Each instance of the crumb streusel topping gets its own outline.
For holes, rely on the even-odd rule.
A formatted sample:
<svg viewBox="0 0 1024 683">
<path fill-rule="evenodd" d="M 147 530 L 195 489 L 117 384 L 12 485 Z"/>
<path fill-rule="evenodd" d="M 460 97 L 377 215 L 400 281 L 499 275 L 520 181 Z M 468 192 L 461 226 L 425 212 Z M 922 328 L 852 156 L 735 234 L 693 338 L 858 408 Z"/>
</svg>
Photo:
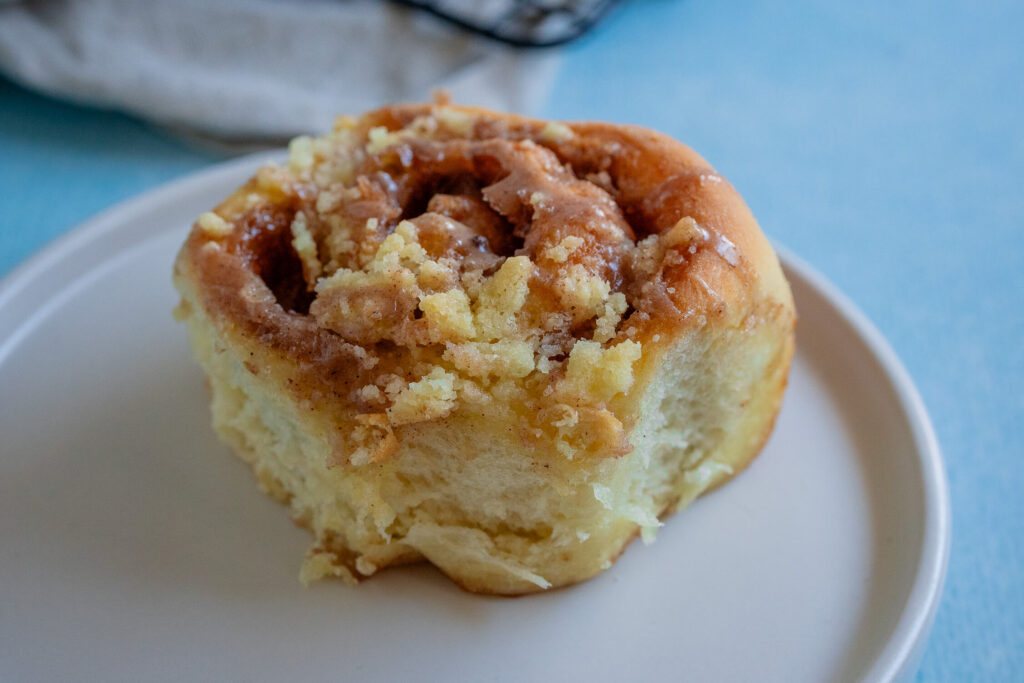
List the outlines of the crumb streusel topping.
<svg viewBox="0 0 1024 683">
<path fill-rule="evenodd" d="M 459 408 L 520 412 L 523 442 L 553 439 L 563 455 L 620 455 L 631 450 L 615 400 L 631 387 L 645 346 L 658 346 L 672 325 L 694 324 L 721 312 L 722 298 L 689 265 L 697 259 L 715 259 L 715 267 L 744 272 L 738 250 L 697 212 L 675 204 L 681 183 L 719 183 L 721 178 L 705 168 L 668 178 L 659 192 L 639 194 L 618 171 L 615 159 L 632 152 L 614 140 L 593 141 L 563 123 L 510 122 L 442 104 L 384 109 L 357 120 L 341 116 L 328 136 L 293 140 L 286 165 L 263 167 L 243 191 L 200 219 L 191 244 L 208 286 L 210 306 L 249 321 L 250 331 L 293 354 L 309 371 L 296 381 L 313 404 L 327 392 L 342 397 L 359 422 L 346 462 L 357 465 L 385 459 L 397 449 L 395 428 L 446 417 Z"/>
</svg>

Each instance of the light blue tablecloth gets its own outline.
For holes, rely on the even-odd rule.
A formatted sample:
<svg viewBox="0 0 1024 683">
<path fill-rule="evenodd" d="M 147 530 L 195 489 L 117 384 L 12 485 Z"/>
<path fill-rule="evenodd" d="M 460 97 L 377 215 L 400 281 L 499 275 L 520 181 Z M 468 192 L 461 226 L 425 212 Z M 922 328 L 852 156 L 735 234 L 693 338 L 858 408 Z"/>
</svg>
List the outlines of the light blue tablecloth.
<svg viewBox="0 0 1024 683">
<path fill-rule="evenodd" d="M 946 591 L 920 677 L 927 681 L 1024 681 L 1024 10 L 1024 2 L 736 2 L 635 0 L 616 10 L 598 30 L 571 47 L 545 115 L 563 118 L 596 118 L 649 125 L 676 136 L 697 149 L 738 186 L 767 232 L 823 271 L 868 313 L 904 359 L 931 412 L 946 456 L 954 507 L 954 542 Z M 164 181 L 217 160 L 128 117 L 56 103 L 0 81 L 0 274 L 96 211 Z"/>
</svg>

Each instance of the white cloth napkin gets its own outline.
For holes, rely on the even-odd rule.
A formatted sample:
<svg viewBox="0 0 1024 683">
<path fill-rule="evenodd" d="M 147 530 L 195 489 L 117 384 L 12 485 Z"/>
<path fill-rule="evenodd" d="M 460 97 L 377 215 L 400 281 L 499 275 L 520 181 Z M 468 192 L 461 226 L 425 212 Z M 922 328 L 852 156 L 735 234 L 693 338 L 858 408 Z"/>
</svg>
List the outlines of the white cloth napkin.
<svg viewBox="0 0 1024 683">
<path fill-rule="evenodd" d="M 150 2 L 143 0 L 50 0 L 0 3 L 0 69 L 15 81 L 49 94 L 91 104 L 118 108 L 169 126 L 231 141 L 277 139 L 328 129 L 336 113 L 354 114 L 392 102 L 427 99 L 434 88 L 448 89 L 455 102 L 530 113 L 543 104 L 558 66 L 554 52 L 520 52 L 461 32 L 432 17 L 383 2 L 332 0 L 178 0 L 174 2 Z"/>
</svg>

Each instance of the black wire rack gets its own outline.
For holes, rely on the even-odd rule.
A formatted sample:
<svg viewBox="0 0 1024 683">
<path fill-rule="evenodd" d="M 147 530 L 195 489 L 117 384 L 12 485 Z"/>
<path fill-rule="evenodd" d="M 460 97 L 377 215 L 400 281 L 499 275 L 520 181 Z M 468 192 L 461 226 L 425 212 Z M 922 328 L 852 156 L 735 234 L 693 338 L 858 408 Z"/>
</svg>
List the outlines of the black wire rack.
<svg viewBox="0 0 1024 683">
<path fill-rule="evenodd" d="M 472 0 L 391 0 L 397 4 L 424 11 L 465 30 L 515 47 L 534 48 L 553 47 L 573 41 L 592 29 L 620 0 Z"/>
</svg>

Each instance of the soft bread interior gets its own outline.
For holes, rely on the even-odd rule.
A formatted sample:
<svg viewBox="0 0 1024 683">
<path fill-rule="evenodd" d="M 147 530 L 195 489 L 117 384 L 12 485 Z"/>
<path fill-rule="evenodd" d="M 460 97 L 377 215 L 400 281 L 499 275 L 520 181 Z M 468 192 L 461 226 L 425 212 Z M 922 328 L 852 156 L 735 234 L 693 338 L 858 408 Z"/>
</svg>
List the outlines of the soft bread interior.
<svg viewBox="0 0 1024 683">
<path fill-rule="evenodd" d="M 756 455 L 771 429 L 792 351 L 789 311 L 766 302 L 739 326 L 700 328 L 644 353 L 626 412 L 640 416 L 627 432 L 633 451 L 612 459 L 525 447 L 514 416 L 457 412 L 444 419 L 408 425 L 399 435 L 399 452 L 383 462 L 341 467 L 314 411 L 302 406 L 271 376 L 254 373 L 234 346 L 195 303 L 191 286 L 181 281 L 192 346 L 210 382 L 214 428 L 253 469 L 263 490 L 289 505 L 296 520 L 311 531 L 315 539 L 300 573 L 304 582 L 331 575 L 354 581 L 387 566 L 427 559 L 466 589 L 488 593 L 521 594 L 582 581 L 604 570 L 639 532 L 648 541 L 653 539 L 660 517 L 685 505 L 744 466 Z"/>
</svg>

